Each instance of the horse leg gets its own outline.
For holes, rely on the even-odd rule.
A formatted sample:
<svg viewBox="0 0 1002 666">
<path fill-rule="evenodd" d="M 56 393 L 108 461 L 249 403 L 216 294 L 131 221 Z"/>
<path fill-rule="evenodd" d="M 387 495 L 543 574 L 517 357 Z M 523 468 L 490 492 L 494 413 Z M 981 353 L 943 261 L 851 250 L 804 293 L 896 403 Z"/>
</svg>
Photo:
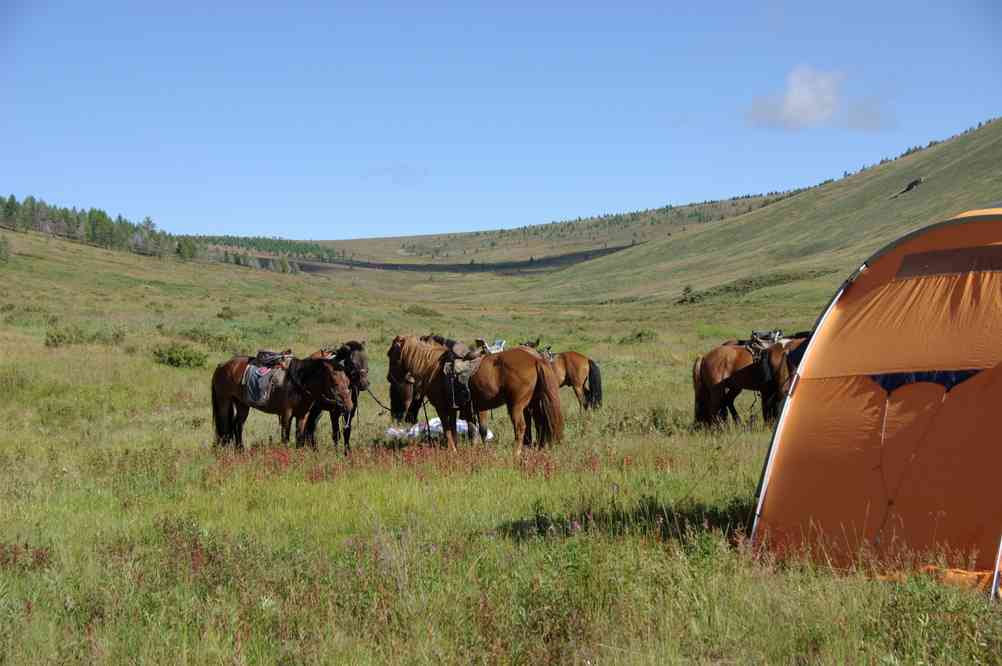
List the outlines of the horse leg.
<svg viewBox="0 0 1002 666">
<path fill-rule="evenodd" d="M 533 445 L 533 412 L 531 407 L 527 406 L 523 411 L 523 415 L 525 423 L 525 437 L 524 446 L 530 449 Z"/>
<path fill-rule="evenodd" d="M 457 452 L 457 430 L 456 425 L 457 414 L 456 410 L 446 409 L 444 414 L 440 412 L 440 418 L 442 423 L 443 429 L 449 449 L 453 452 Z"/>
<path fill-rule="evenodd" d="M 581 410 L 587 409 L 587 398 L 586 393 L 582 385 L 574 385 L 573 390 L 576 396 Z"/>
<path fill-rule="evenodd" d="M 735 406 L 736 397 L 742 392 L 740 388 L 729 387 L 724 389 L 723 404 L 721 408 L 722 414 L 722 419 L 725 420 L 728 412 L 735 423 L 740 424 L 741 420 L 740 416 Z"/>
<path fill-rule="evenodd" d="M 281 432 L 281 440 L 283 444 L 288 445 L 290 440 L 290 436 L 292 423 L 292 419 L 291 410 L 285 408 L 280 416 Z"/>
<path fill-rule="evenodd" d="M 302 429 L 302 435 L 299 436 L 313 449 L 317 449 L 316 433 L 316 429 L 322 409 L 315 403 L 311 408 L 305 419 L 305 425 Z M 297 423 L 297 432 L 300 430 Z"/>
<path fill-rule="evenodd" d="M 346 456 L 350 454 L 350 442 L 352 430 L 352 426 L 357 408 L 357 403 L 350 412 L 344 415 L 345 424 L 344 429 L 344 433 L 345 454 Z M 333 419 L 333 412 L 332 417 Z"/>
<path fill-rule="evenodd" d="M 249 406 L 238 402 L 234 402 L 235 414 L 233 422 L 233 428 L 232 432 L 234 440 L 234 444 L 236 448 L 241 450 L 244 448 L 243 443 L 243 427 L 249 413 Z"/>
<path fill-rule="evenodd" d="M 515 437 L 515 454 L 516 460 L 521 460 L 522 456 L 522 450 L 526 434 L 525 404 L 513 404 L 509 409 Z"/>
<path fill-rule="evenodd" d="M 482 444 L 487 445 L 487 440 L 488 429 L 485 424 L 485 420 L 487 416 L 488 412 L 484 411 L 478 411 L 478 420 L 477 424 L 478 428 L 478 432 Z"/>
<path fill-rule="evenodd" d="M 469 403 L 462 408 L 462 417 L 467 423 L 467 438 L 471 445 L 475 443 L 478 432 L 475 428 L 474 421 L 474 411 L 471 404 Z"/>
<path fill-rule="evenodd" d="M 341 415 L 339 411 L 335 409 L 330 409 L 329 413 L 332 432 L 332 441 L 335 447 L 338 446 L 341 438 L 340 427 L 340 420 Z"/>
</svg>

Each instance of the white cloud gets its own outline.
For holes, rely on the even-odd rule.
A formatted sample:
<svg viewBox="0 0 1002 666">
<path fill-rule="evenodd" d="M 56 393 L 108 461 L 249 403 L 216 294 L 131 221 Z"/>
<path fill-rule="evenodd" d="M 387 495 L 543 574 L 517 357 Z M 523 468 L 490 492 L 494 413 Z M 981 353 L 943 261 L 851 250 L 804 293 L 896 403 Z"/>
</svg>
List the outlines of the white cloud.
<svg viewBox="0 0 1002 666">
<path fill-rule="evenodd" d="M 798 65 L 787 74 L 786 88 L 782 94 L 756 98 L 747 113 L 747 120 L 752 126 L 775 128 L 793 131 L 812 127 L 835 126 L 864 131 L 878 131 L 889 126 L 890 120 L 879 99 L 870 97 L 860 100 L 847 98 L 841 89 L 846 75 L 836 71 L 822 71 L 807 65 Z"/>
</svg>

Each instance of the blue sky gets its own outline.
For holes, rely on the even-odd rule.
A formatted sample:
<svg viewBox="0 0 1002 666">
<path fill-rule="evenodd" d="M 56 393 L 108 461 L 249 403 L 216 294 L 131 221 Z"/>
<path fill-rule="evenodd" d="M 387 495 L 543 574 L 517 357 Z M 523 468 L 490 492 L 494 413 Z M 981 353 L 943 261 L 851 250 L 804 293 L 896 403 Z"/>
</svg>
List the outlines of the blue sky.
<svg viewBox="0 0 1002 666">
<path fill-rule="evenodd" d="M 991 0 L 927 9 L 920 3 L 762 3 L 627 3 L 473 6 L 481 3 L 373 3 L 367 8 L 331 3 L 289 6 L 211 3 L 25 3 L 0 0 L 0 192 L 39 196 L 54 204 L 98 207 L 138 220 L 149 214 L 162 227 L 177 233 L 226 233 L 323 239 L 470 230 L 513 226 L 809 185 L 1002 114 L 1001 4 Z"/>
</svg>

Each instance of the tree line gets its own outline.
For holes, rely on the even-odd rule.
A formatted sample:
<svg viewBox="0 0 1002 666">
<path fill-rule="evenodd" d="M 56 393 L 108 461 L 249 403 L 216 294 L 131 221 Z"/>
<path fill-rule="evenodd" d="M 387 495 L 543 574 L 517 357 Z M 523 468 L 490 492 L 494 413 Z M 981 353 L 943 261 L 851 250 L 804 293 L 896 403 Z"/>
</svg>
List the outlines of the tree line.
<svg viewBox="0 0 1002 666">
<path fill-rule="evenodd" d="M 201 245 L 220 248 L 225 252 L 237 249 L 246 250 L 252 253 L 260 253 L 329 263 L 346 258 L 344 253 L 331 246 L 327 246 L 311 241 L 298 241 L 274 237 L 219 235 L 198 235 L 189 237 Z"/>
<path fill-rule="evenodd" d="M 157 228 L 152 219 L 147 216 L 139 223 L 135 223 L 119 215 L 113 217 L 103 210 L 97 208 L 83 209 L 56 206 L 30 195 L 20 201 L 12 194 L 3 200 L 0 209 L 0 226 L 17 231 L 34 231 L 62 237 L 110 249 L 123 250 L 150 256 L 163 256 L 174 255 L 186 260 L 193 259 L 199 252 L 199 245 L 190 238 L 175 236 Z"/>
<path fill-rule="evenodd" d="M 258 237 L 174 235 L 158 228 L 149 215 L 137 224 L 119 214 L 113 217 L 102 209 L 55 206 L 31 195 L 19 201 L 12 193 L 5 199 L 0 196 L 0 227 L 22 232 L 31 231 L 52 235 L 109 249 L 127 251 L 147 256 L 164 257 L 173 256 L 183 260 L 202 259 L 285 273 L 298 273 L 300 266 L 289 257 L 331 262 L 339 258 L 336 250 L 317 243 Z M 8 240 L 4 237 L 0 242 L 0 261 L 5 261 L 10 253 Z M 274 257 L 256 256 L 252 253 L 268 253 Z"/>
</svg>

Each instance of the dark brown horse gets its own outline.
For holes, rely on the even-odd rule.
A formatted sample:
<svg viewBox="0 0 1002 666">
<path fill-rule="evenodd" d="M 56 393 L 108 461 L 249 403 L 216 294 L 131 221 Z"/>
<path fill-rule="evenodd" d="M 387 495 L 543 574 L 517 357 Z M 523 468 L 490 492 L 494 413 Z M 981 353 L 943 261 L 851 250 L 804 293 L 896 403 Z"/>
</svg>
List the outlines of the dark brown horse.
<svg viewBox="0 0 1002 666">
<path fill-rule="evenodd" d="M 733 402 L 744 389 L 760 393 L 763 419 L 767 421 L 774 420 L 778 415 L 793 369 L 788 361 L 789 355 L 807 340 L 802 338 L 775 343 L 762 352 L 758 362 L 750 351 L 743 346 L 729 342 L 716 347 L 695 361 L 692 369 L 694 394 L 695 420 L 697 424 L 707 425 L 725 421 L 728 414 L 737 422 L 741 422 Z"/>
<path fill-rule="evenodd" d="M 349 378 L 352 401 L 352 407 L 346 411 L 338 407 L 332 407 L 325 403 L 315 402 L 310 411 L 306 422 L 304 435 L 307 443 L 315 449 L 317 445 L 315 434 L 317 422 L 324 411 L 329 412 L 332 432 L 332 440 L 335 448 L 339 442 L 340 421 L 344 420 L 343 433 L 346 456 L 350 451 L 350 443 L 352 423 L 357 412 L 359 393 L 368 390 L 370 386 L 368 375 L 368 359 L 364 342 L 349 341 L 337 348 L 324 348 L 310 355 L 309 359 L 329 359 L 343 367 Z"/>
<path fill-rule="evenodd" d="M 262 412 L 279 415 L 282 441 L 288 444 L 293 417 L 297 419 L 297 443 L 302 443 L 306 416 L 315 402 L 348 411 L 354 408 L 348 376 L 340 365 L 325 359 L 292 359 L 281 384 L 273 388 L 266 404 L 254 407 Z M 232 442 L 239 448 L 243 447 L 242 431 L 251 406 L 246 400 L 243 379 L 250 357 L 239 356 L 217 366 L 212 377 L 211 388 L 213 417 L 217 445 Z"/>
<path fill-rule="evenodd" d="M 521 455 L 521 449 L 527 438 L 527 415 L 536 423 L 538 443 L 542 445 L 561 440 L 563 431 L 563 417 L 560 410 L 559 389 L 553 370 L 547 362 L 528 350 L 517 348 L 482 357 L 478 368 L 469 381 L 471 409 L 483 415 L 484 411 L 506 405 L 514 428 L 517 455 Z M 457 410 L 452 405 L 452 393 L 443 365 L 448 356 L 447 350 L 440 345 L 413 337 L 398 336 L 393 340 L 388 351 L 390 382 L 399 384 L 405 383 L 407 375 L 413 377 L 416 389 L 434 406 L 442 422 L 448 444 L 455 451 Z"/>
<path fill-rule="evenodd" d="M 575 351 L 569 351 L 553 354 L 539 348 L 539 338 L 535 341 L 526 341 L 522 346 L 536 350 L 551 362 L 557 377 L 558 382 L 561 387 L 567 386 L 572 388 L 582 409 L 593 409 L 601 407 L 603 398 L 602 391 L 601 372 L 597 363 L 583 354 Z"/>
<path fill-rule="evenodd" d="M 394 421 L 412 424 L 417 423 L 420 409 L 423 404 L 423 397 L 416 392 L 414 378 L 407 375 L 399 383 L 394 381 L 388 376 L 387 380 L 389 384 L 390 398 L 390 412 Z"/>
</svg>

